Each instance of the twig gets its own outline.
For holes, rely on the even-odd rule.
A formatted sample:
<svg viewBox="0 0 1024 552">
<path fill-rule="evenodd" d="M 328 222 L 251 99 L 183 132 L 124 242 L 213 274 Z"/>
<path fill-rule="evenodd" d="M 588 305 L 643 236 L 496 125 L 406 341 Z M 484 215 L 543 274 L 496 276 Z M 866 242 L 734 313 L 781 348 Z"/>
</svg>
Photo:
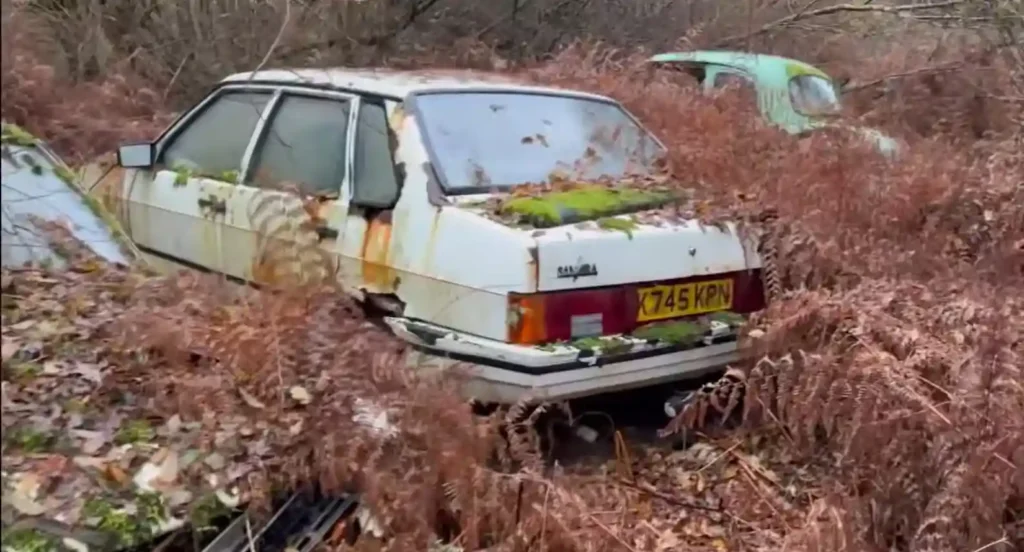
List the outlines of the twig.
<svg viewBox="0 0 1024 552">
<path fill-rule="evenodd" d="M 636 490 L 663 501 L 674 506 L 695 510 L 714 512 L 722 512 L 722 508 L 715 508 L 685 501 L 649 487 L 648 485 L 633 482 L 620 478 L 616 480 L 620 485 Z"/>
<path fill-rule="evenodd" d="M 730 447 L 716 456 L 711 460 L 695 472 L 697 475 L 715 463 L 726 455 L 730 453 L 742 444 L 742 441 L 738 441 Z"/>
<path fill-rule="evenodd" d="M 790 530 L 792 529 L 782 514 L 765 494 L 757 481 L 757 477 L 753 472 L 749 466 L 742 462 L 740 465 L 748 479 L 754 491 L 761 499 Z"/>
<path fill-rule="evenodd" d="M 519 0 L 513 0 L 513 7 L 508 12 L 492 21 L 492 22 L 476 33 L 475 38 L 478 40 L 496 28 L 507 20 L 514 20 L 519 11 L 533 0 L 522 0 L 522 4 Z"/>
<path fill-rule="evenodd" d="M 174 541 L 178 535 L 180 531 L 173 531 L 162 540 L 156 547 L 152 549 L 152 552 L 163 552 L 167 550 Z"/>
<path fill-rule="evenodd" d="M 761 479 L 763 479 L 773 484 L 781 490 L 785 490 L 780 484 L 764 474 L 764 468 L 759 468 L 755 471 L 754 467 L 744 457 L 737 453 L 731 452 L 732 456 L 740 462 L 741 466 L 747 469 L 751 473 L 755 473 Z"/>
<path fill-rule="evenodd" d="M 282 58 L 288 58 L 300 55 L 315 50 L 333 48 L 343 41 L 351 41 L 358 45 L 371 47 L 382 46 L 394 39 L 398 34 L 410 27 L 424 14 L 441 0 L 425 0 L 421 3 L 414 3 L 404 21 L 396 28 L 362 39 L 353 39 L 346 35 L 335 36 L 293 48 L 282 53 Z"/>
<path fill-rule="evenodd" d="M 1009 543 L 1008 539 L 1004 535 L 1004 537 L 986 544 L 976 549 L 971 552 L 981 552 L 987 549 L 1000 544 L 1007 544 Z"/>
<path fill-rule="evenodd" d="M 547 529 L 548 512 L 549 494 L 550 496 L 551 486 L 545 488 L 542 522 L 541 530 L 539 538 L 542 544 L 545 542 L 545 538 Z"/>
<path fill-rule="evenodd" d="M 605 524 L 599 520 L 584 508 L 580 508 L 583 513 L 596 525 L 614 539 L 625 548 L 633 552 L 639 552 L 636 548 L 632 546 L 614 531 Z M 568 533 L 572 533 L 571 529 L 564 524 L 561 519 L 555 516 L 549 516 L 553 519 Z M 578 497 L 573 497 L 573 502 L 580 506 Z M 538 510 L 538 505 L 534 504 L 533 508 Z M 548 512 L 540 512 L 544 515 L 548 515 Z M 551 483 L 546 484 L 550 486 Z"/>
<path fill-rule="evenodd" d="M 179 65 L 173 74 L 172 77 L 166 86 L 162 95 L 162 99 L 166 101 L 170 91 L 175 83 L 187 61 L 189 60 L 193 53 L 189 52 L 184 56 Z"/>
<path fill-rule="evenodd" d="M 285 5 L 285 13 L 279 30 L 272 43 L 262 60 L 252 72 L 249 79 L 250 81 L 254 78 L 256 73 L 260 71 L 267 63 L 280 42 L 290 20 L 291 14 L 291 0 L 286 0 Z"/>
<path fill-rule="evenodd" d="M 632 461 L 628 448 L 620 431 L 616 430 L 614 434 L 614 440 L 616 460 L 616 470 L 621 473 L 622 469 L 625 469 L 625 473 L 629 476 L 630 480 L 635 482 L 636 478 L 633 470 Z"/>
<path fill-rule="evenodd" d="M 245 521 L 246 536 L 248 543 L 246 552 L 258 552 L 254 539 L 253 535 L 251 522 L 248 514 L 242 514 L 246 516 Z"/>
<path fill-rule="evenodd" d="M 935 66 L 925 67 L 888 75 L 864 83 L 846 87 L 841 92 L 847 93 L 874 87 L 885 83 L 890 80 L 906 78 L 924 74 L 935 74 L 949 72 L 962 68 L 962 63 L 957 62 Z"/>
</svg>

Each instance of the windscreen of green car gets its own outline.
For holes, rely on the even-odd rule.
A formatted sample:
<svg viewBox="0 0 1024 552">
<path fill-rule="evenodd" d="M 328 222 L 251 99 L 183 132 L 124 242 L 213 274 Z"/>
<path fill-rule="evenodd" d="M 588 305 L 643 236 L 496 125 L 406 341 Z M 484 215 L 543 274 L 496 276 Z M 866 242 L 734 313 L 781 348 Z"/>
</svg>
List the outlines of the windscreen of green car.
<svg viewBox="0 0 1024 552">
<path fill-rule="evenodd" d="M 829 79 L 816 75 L 797 75 L 789 80 L 789 95 L 794 110 L 803 115 L 811 117 L 839 115 L 841 108 L 838 95 L 835 87 Z"/>
</svg>

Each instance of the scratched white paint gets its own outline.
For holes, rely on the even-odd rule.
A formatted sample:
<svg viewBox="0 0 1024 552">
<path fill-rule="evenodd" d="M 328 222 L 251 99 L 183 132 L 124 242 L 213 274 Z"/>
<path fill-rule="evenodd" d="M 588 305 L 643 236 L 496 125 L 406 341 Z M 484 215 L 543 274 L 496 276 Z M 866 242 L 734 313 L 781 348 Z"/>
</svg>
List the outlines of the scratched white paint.
<svg viewBox="0 0 1024 552">
<path fill-rule="evenodd" d="M 702 226 L 695 221 L 683 221 L 660 226 L 640 225 L 631 230 L 632 238 L 623 231 L 599 229 L 595 223 L 551 229 L 537 238 L 540 264 L 539 286 L 542 291 L 549 291 L 613 285 L 635 282 L 654 281 L 739 271 L 751 268 L 761 268 L 760 259 L 749 240 L 745 242 L 738 238 L 734 224 L 727 224 L 728 231 L 724 232 L 716 227 Z M 580 279 L 574 282 L 571 278 L 558 278 L 556 270 L 559 266 L 576 266 L 583 263 L 597 266 L 597 275 Z"/>
<path fill-rule="evenodd" d="M 234 74 L 223 79 L 222 83 L 243 83 L 247 81 L 269 81 L 294 85 L 328 86 L 399 99 L 403 99 L 412 93 L 434 90 L 453 90 L 468 89 L 517 90 L 525 92 L 566 94 L 582 98 L 607 99 L 602 96 L 575 90 L 552 87 L 528 86 L 521 81 L 505 75 L 468 70 L 429 70 L 407 71 L 384 69 L 366 69 L 332 68 L 328 69 L 288 69 L 259 71 L 255 75 L 251 72 Z"/>
<path fill-rule="evenodd" d="M 508 291 L 529 292 L 528 248 L 534 243 L 528 234 L 512 229 L 456 206 L 433 206 L 428 200 L 427 177 L 422 166 L 427 158 L 415 120 L 407 119 L 401 129 L 396 162 L 405 162 L 406 177 L 404 188 L 394 213 L 393 243 L 401 244 L 392 265 L 403 272 L 397 295 L 406 303 L 406 316 L 421 319 L 465 332 L 503 341 L 507 333 L 506 316 Z"/>
</svg>

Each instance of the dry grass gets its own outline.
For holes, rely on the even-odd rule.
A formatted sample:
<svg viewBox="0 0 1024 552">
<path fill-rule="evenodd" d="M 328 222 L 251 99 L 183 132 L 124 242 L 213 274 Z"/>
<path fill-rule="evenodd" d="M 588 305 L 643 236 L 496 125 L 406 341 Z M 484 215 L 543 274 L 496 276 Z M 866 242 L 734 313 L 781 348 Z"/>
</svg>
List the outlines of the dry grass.
<svg viewBox="0 0 1024 552">
<path fill-rule="evenodd" d="M 201 279 L 162 278 L 120 282 L 122 305 L 99 324 L 120 370 L 115 386 L 149 398 L 153 416 L 237 416 L 267 420 L 268 445 L 278 452 L 247 484 L 256 496 L 275 483 L 319 482 L 333 489 L 355 484 L 396 532 L 388 550 L 422 550 L 435 535 L 454 539 L 466 549 L 575 551 L 712 549 L 668 536 L 687 519 L 726 525 L 728 546 L 735 550 L 926 551 L 1010 550 L 1024 545 L 1024 316 L 1024 110 L 1019 59 L 967 45 L 942 56 L 956 72 L 927 71 L 891 79 L 880 96 L 872 84 L 856 95 L 852 113 L 905 137 L 912 149 L 894 165 L 837 135 L 794 141 L 748 117 L 731 97 L 703 98 L 662 77 L 652 80 L 639 68 L 640 55 L 579 43 L 546 62 L 515 69 L 531 80 L 603 92 L 624 102 L 670 146 L 673 173 L 681 185 L 702 188 L 710 210 L 750 220 L 774 212 L 773 237 L 782 297 L 759 317 L 761 360 L 744 368 L 742 450 L 762 457 L 778 472 L 793 470 L 795 491 L 759 474 L 750 461 L 736 461 L 740 476 L 723 477 L 725 509 L 703 518 L 680 504 L 681 483 L 655 484 L 659 459 L 638 460 L 661 497 L 601 474 L 551 476 L 530 468 L 538 462 L 526 445 L 493 458 L 499 418 L 479 419 L 451 391 L 451 382 L 423 381 L 400 369 L 402 349 L 331 288 L 293 290 L 272 294 L 227 294 L 217 283 Z M 147 91 L 129 65 L 110 66 L 100 81 L 71 81 L 42 60 L 32 25 L 11 25 L 7 12 L 3 36 L 3 115 L 39 134 L 72 158 L 90 157 L 126 138 L 151 135 L 168 120 L 161 93 Z M 352 420 L 357 399 L 369 399 L 391 411 L 400 434 L 385 440 Z M 859 63 L 861 74 L 887 75 L 919 62 L 906 52 Z M 313 394 L 311 405 L 298 410 L 286 394 L 295 385 Z M 459 53 L 461 66 L 491 59 L 479 48 Z M 706 397 L 703 408 L 731 406 L 721 394 Z M 849 36 L 844 52 L 877 48 Z M 152 88 L 167 89 L 169 75 Z"/>
</svg>

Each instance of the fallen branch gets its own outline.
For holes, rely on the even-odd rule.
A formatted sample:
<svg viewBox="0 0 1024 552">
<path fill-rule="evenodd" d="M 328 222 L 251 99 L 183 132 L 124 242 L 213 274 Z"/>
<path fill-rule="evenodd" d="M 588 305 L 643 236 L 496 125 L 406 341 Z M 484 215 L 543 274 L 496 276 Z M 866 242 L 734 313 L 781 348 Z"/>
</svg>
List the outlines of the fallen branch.
<svg viewBox="0 0 1024 552">
<path fill-rule="evenodd" d="M 616 480 L 622 486 L 636 490 L 674 506 L 688 509 L 712 512 L 722 512 L 722 508 L 716 508 L 682 500 L 652 488 L 649 485 L 637 483 L 620 477 Z"/>
</svg>

